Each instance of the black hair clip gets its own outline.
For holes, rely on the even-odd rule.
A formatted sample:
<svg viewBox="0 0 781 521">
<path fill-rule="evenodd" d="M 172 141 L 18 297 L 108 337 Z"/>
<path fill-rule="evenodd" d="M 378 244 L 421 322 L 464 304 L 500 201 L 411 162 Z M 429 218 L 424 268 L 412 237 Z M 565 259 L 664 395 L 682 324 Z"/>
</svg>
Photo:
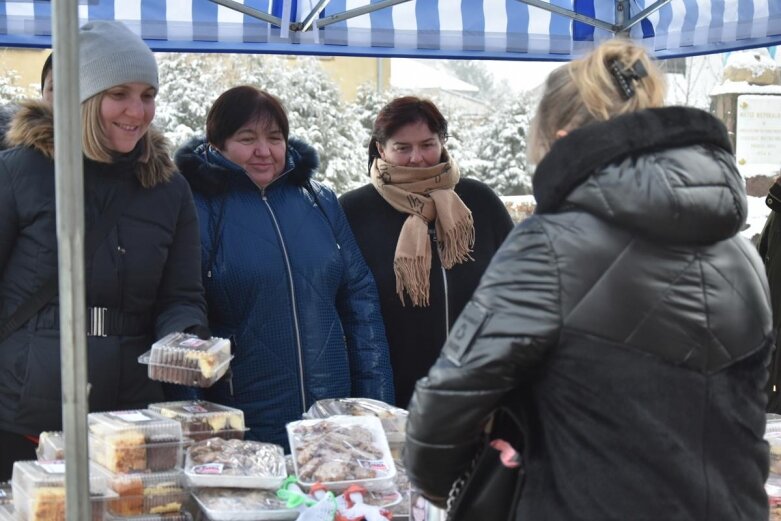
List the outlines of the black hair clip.
<svg viewBox="0 0 781 521">
<path fill-rule="evenodd" d="M 632 81 L 637 81 L 649 74 L 641 61 L 637 61 L 629 68 L 623 70 L 621 62 L 617 59 L 612 59 L 608 65 L 609 69 L 614 78 L 623 98 L 627 100 L 634 96 L 635 90 Z"/>
</svg>

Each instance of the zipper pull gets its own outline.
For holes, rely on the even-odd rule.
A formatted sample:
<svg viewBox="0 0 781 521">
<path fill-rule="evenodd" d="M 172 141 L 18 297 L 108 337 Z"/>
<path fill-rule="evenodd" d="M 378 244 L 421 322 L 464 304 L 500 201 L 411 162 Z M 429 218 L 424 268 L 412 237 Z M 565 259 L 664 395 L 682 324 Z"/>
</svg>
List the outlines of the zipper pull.
<svg viewBox="0 0 781 521">
<path fill-rule="evenodd" d="M 212 278 L 212 272 L 213 271 L 209 270 L 207 272 L 207 278 L 210 279 Z"/>
</svg>

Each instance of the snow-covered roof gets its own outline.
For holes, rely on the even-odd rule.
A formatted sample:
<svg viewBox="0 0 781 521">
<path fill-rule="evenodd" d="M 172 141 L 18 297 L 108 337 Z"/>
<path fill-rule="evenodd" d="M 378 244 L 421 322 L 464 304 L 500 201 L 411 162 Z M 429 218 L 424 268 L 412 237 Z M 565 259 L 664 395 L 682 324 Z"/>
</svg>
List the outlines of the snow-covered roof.
<svg viewBox="0 0 781 521">
<path fill-rule="evenodd" d="M 736 82 L 727 80 L 720 85 L 715 86 L 711 91 L 709 95 L 714 96 L 726 94 L 758 94 L 777 95 L 781 94 L 781 85 L 752 85 L 745 81 Z"/>
<path fill-rule="evenodd" d="M 754 77 L 758 77 L 764 74 L 768 70 L 778 69 L 778 65 L 770 55 L 766 48 L 755 49 L 731 52 L 725 64 L 725 68 L 732 68 L 751 71 Z"/>
<path fill-rule="evenodd" d="M 480 89 L 476 86 L 465 82 L 443 71 L 431 66 L 420 60 L 410 59 L 392 59 L 391 64 L 391 75 L 390 82 L 392 87 L 400 89 L 433 89 L 477 93 Z"/>
</svg>

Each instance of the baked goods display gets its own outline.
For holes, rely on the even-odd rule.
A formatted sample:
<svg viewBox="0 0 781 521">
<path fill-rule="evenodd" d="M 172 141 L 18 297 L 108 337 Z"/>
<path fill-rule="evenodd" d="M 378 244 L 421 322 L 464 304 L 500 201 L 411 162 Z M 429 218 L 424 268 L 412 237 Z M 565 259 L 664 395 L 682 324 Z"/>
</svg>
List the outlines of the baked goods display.
<svg viewBox="0 0 781 521">
<path fill-rule="evenodd" d="M 304 420 L 288 423 L 287 428 L 297 478 L 302 485 L 308 487 L 317 482 L 321 482 L 331 490 L 337 490 L 345 488 L 352 484 L 361 484 L 368 489 L 392 487 L 396 472 L 385 434 L 378 418 L 374 416 L 334 416 L 327 419 Z"/>
<path fill-rule="evenodd" d="M 41 462 L 35 461 L 18 461 L 14 463 L 12 478 L 12 488 L 14 500 L 14 508 L 17 519 L 32 521 L 65 521 L 66 517 L 65 512 L 65 466 L 64 461 Z M 110 495 L 107 482 L 107 474 L 91 464 L 89 473 L 90 477 L 89 491 L 90 491 L 93 521 L 104 520 L 104 506 L 106 498 Z"/>
<path fill-rule="evenodd" d="M 243 439 L 246 430 L 243 411 L 238 409 L 200 400 L 181 401 L 150 404 L 148 408 L 166 417 L 178 421 L 182 426 L 183 436 L 192 440 L 199 441 L 214 437 L 226 439 Z"/>
<path fill-rule="evenodd" d="M 198 387 L 210 387 L 226 373 L 232 358 L 229 340 L 214 337 L 208 340 L 203 340 L 194 335 L 183 333 L 171 333 L 152 345 L 151 350 L 138 358 L 140 363 L 148 364 L 148 375 L 150 379 L 165 382 Z"/>
<path fill-rule="evenodd" d="M 403 443 L 404 439 L 408 414 L 406 410 L 398 408 L 381 401 L 367 398 L 338 398 L 334 399 L 325 399 L 315 402 L 303 416 L 305 418 L 326 418 L 337 415 L 358 416 L 374 416 L 380 419 L 389 443 Z"/>
<path fill-rule="evenodd" d="M 10 482 L 2 482 L 0 485 L 0 506 L 12 504 L 13 500 L 12 488 Z"/>
<path fill-rule="evenodd" d="M 109 501 L 107 509 L 111 514 L 119 516 L 136 516 L 146 514 L 159 514 L 180 513 L 188 494 L 184 484 L 184 477 L 181 471 L 174 471 L 165 473 L 141 473 L 118 475 L 113 476 L 110 480 L 110 488 L 117 494 L 116 498 Z"/>
<path fill-rule="evenodd" d="M 187 450 L 185 473 L 191 485 L 201 487 L 228 487 L 277 489 L 287 476 L 283 451 L 282 447 L 274 444 L 253 441 L 227 440 L 220 438 L 213 438 L 192 444 Z"/>
<path fill-rule="evenodd" d="M 251 521 L 296 519 L 300 513 L 297 509 L 288 509 L 283 501 L 277 497 L 275 492 L 270 490 L 260 490 L 217 488 L 203 488 L 192 494 L 208 517 L 214 521 Z"/>
<path fill-rule="evenodd" d="M 36 448 L 37 460 L 42 461 L 63 460 L 65 457 L 65 443 L 63 433 L 59 431 L 45 431 L 40 434 L 38 447 Z"/>
<path fill-rule="evenodd" d="M 121 473 L 137 471 L 164 471 L 180 467 L 182 446 L 182 435 L 180 423 L 148 410 L 133 410 L 88 414 L 90 458 L 112 472 Z"/>
</svg>

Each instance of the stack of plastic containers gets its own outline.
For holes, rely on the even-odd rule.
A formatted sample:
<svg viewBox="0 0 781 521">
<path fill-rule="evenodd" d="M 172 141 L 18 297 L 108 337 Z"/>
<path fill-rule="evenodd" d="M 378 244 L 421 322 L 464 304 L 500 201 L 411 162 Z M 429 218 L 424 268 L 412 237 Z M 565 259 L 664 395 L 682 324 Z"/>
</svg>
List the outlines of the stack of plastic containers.
<svg viewBox="0 0 781 521">
<path fill-rule="evenodd" d="M 408 498 L 410 488 L 402 458 L 402 453 L 405 441 L 406 423 L 408 414 L 406 410 L 393 406 L 377 400 L 364 398 L 339 398 L 335 399 L 325 399 L 317 402 L 302 416 L 306 419 L 328 418 L 337 415 L 360 416 L 375 416 L 380 420 L 396 468 L 393 489 L 401 494 L 403 500 L 397 504 L 381 505 L 390 509 L 395 516 L 404 517 L 409 515 L 409 503 Z"/>
<path fill-rule="evenodd" d="M 168 514 L 180 514 L 189 498 L 189 494 L 181 467 L 183 444 L 181 425 L 175 421 L 148 410 L 134 410 L 90 414 L 88 418 L 90 459 L 104 468 L 109 473 L 108 488 L 117 496 L 106 503 L 106 510 L 110 519 L 121 519 Z"/>
<path fill-rule="evenodd" d="M 14 516 L 17 520 L 28 521 L 65 521 L 65 461 L 18 461 L 14 463 L 12 478 L 12 486 L 14 501 Z M 110 490 L 108 483 L 108 474 L 94 465 L 90 465 L 89 475 L 90 479 L 89 489 L 91 498 L 92 521 L 103 521 L 108 503 L 117 496 Z"/>
<path fill-rule="evenodd" d="M 197 488 L 192 494 L 208 518 L 214 521 L 255 521 L 295 519 L 299 511 L 286 508 L 285 503 L 276 497 L 276 490 L 281 486 L 287 475 L 282 447 L 273 444 L 233 439 L 227 440 L 217 437 L 196 442 L 187 449 L 185 472 L 190 485 Z"/>
</svg>

